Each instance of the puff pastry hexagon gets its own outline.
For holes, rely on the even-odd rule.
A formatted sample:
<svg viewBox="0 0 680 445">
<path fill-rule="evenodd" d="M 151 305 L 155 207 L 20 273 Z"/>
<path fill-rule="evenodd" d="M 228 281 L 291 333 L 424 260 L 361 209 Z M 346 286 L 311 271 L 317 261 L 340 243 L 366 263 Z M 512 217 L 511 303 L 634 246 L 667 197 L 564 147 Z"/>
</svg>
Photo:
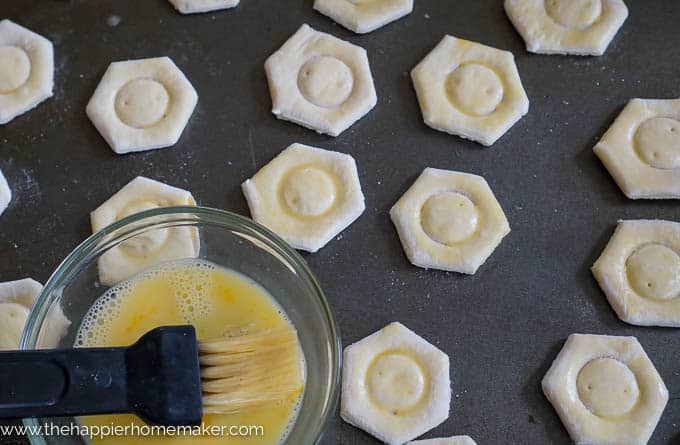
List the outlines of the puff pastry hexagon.
<svg viewBox="0 0 680 445">
<path fill-rule="evenodd" d="M 268 58 L 265 65 L 272 102 L 272 112 L 277 118 L 293 122 L 321 133 L 337 136 L 372 109 L 376 105 L 377 99 L 366 51 L 362 48 L 328 34 L 316 31 L 305 24 L 277 51 Z"/>
<path fill-rule="evenodd" d="M 121 154 L 167 147 L 175 144 L 183 131 L 196 105 L 198 96 L 192 85 L 170 58 L 166 57 L 152 58 L 111 63 L 88 103 L 86 111 L 88 116 L 102 136 L 116 153 Z"/>
<path fill-rule="evenodd" d="M 575 444 L 604 445 L 645 445 L 650 438 L 668 401 L 668 391 L 656 369 L 635 337 L 624 337 L 597 335 L 571 334 L 542 381 L 543 392 L 557 412 Z"/>
<path fill-rule="evenodd" d="M 449 371 L 449 359 L 446 354 L 398 322 L 394 322 L 369 336 L 345 348 L 342 382 L 341 417 L 347 422 L 365 431 L 389 445 L 400 445 L 421 435 L 448 419 L 451 397 L 451 385 Z"/>
<path fill-rule="evenodd" d="M 43 288 L 42 284 L 30 278 L 25 278 L 18 280 L 0 283 L 0 350 L 13 350 L 18 349 L 27 318 L 34 305 L 36 299 Z M 52 348 L 57 346 L 59 342 L 65 335 L 70 324 L 58 302 L 54 302 L 49 308 L 38 339 L 38 345 L 45 348 Z"/>
<path fill-rule="evenodd" d="M 179 13 L 186 14 L 201 13 L 218 10 L 232 8 L 238 5 L 240 0 L 169 0 Z"/>
<path fill-rule="evenodd" d="M 405 445 L 477 445 L 475 441 L 469 436 L 452 436 L 454 437 L 442 438 L 438 438 L 422 440 L 418 440 L 409 442 Z"/>
<path fill-rule="evenodd" d="M 358 34 L 368 33 L 389 23 L 397 20 L 411 13 L 413 9 L 413 0 L 315 0 L 314 5 L 314 9 L 329 17 L 346 28 Z"/>
<path fill-rule="evenodd" d="M 112 286 L 130 278 L 148 268 L 167 261 L 198 257 L 200 246 L 198 230 L 194 227 L 184 226 L 174 226 L 155 229 L 133 237 L 106 251 L 98 260 L 99 280 L 104 285 Z M 125 217 L 147 210 L 171 206 L 194 206 L 196 203 L 191 192 L 140 176 L 132 180 L 90 214 L 93 233 Z"/>
<path fill-rule="evenodd" d="M 594 152 L 601 160 L 626 196 L 632 199 L 680 199 L 680 99 L 668 100 L 640 99 L 632 99 L 626 106 L 594 148 Z"/>
<path fill-rule="evenodd" d="M 5 18 L 0 23 L 0 124 L 4 124 L 35 107 L 53 94 L 53 84 L 54 66 L 53 45 L 49 40 Z"/>
<path fill-rule="evenodd" d="M 524 40 L 528 51 L 536 53 L 553 54 L 602 55 L 628 16 L 628 10 L 623 0 L 505 0 L 505 10 L 512 23 Z"/>
<path fill-rule="evenodd" d="M 523 88 L 512 53 L 447 35 L 440 42 L 411 72 L 412 79 L 425 123 L 432 128 L 479 142 L 487 146 L 491 145 L 498 139 L 528 111 L 529 101 Z"/>
<path fill-rule="evenodd" d="M 361 215 L 365 208 L 364 199 L 354 159 L 349 155 L 295 143 L 288 147 L 243 184 L 242 188 L 254 220 L 270 229 L 295 248 L 312 252 L 316 252 Z"/>
<path fill-rule="evenodd" d="M 599 258 L 592 267 L 592 271 L 609 302 L 621 320 L 631 324 L 680 327 L 680 223 L 660 220 L 629 220 L 619 222 L 617 229 Z"/>
<path fill-rule="evenodd" d="M 473 274 L 483 264 L 510 229 L 506 216 L 484 178 L 471 174 L 430 168 L 426 168 L 415 182 L 389 211 L 408 259 L 416 266 Z"/>
<path fill-rule="evenodd" d="M 0 169 L 0 215 L 5 211 L 11 201 L 12 197 L 12 193 L 6 178 Z"/>
</svg>

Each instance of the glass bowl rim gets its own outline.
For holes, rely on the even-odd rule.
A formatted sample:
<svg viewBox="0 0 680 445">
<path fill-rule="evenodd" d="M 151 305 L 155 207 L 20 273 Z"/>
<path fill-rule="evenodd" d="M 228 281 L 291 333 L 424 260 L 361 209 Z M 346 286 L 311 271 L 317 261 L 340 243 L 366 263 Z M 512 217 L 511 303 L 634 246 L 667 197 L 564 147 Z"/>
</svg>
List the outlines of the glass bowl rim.
<svg viewBox="0 0 680 445">
<path fill-rule="evenodd" d="M 323 313 L 323 317 L 333 341 L 328 344 L 331 351 L 330 388 L 328 399 L 321 413 L 314 444 L 318 444 L 328 427 L 335 411 L 339 398 L 342 358 L 342 345 L 338 327 L 326 296 L 317 280 L 300 254 L 281 238 L 270 230 L 248 218 L 232 212 L 203 206 L 171 206 L 147 210 L 122 218 L 91 235 L 73 249 L 57 267 L 46 282 L 36 299 L 25 325 L 20 341 L 19 350 L 34 349 L 37 343 L 38 329 L 43 325 L 49 306 L 53 300 L 52 295 L 57 294 L 64 281 L 68 281 L 80 270 L 80 266 L 92 260 L 97 247 L 101 241 L 123 229 L 130 229 L 119 236 L 144 229 L 145 230 L 161 224 L 176 223 L 207 223 L 212 225 L 229 224 L 245 231 L 254 236 L 292 265 L 295 273 L 312 292 L 319 303 Z M 43 435 L 29 435 L 28 438 L 32 445 L 42 445 L 46 443 Z M 26 427 L 31 428 L 38 425 L 37 418 L 26 418 L 21 420 Z M 158 217 L 170 217 L 170 219 L 158 221 Z M 149 224 L 141 225 L 145 220 Z"/>
</svg>

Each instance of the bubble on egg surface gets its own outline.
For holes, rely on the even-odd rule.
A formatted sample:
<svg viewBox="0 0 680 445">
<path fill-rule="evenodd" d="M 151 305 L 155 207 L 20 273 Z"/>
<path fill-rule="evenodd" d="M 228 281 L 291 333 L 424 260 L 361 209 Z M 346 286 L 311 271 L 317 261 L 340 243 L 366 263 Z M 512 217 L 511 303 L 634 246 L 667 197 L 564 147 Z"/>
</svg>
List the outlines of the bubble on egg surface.
<svg viewBox="0 0 680 445">
<path fill-rule="evenodd" d="M 148 280 L 162 278 L 166 279 L 170 285 L 173 293 L 172 297 L 180 315 L 184 318 L 187 324 L 192 324 L 197 320 L 207 316 L 213 310 L 210 301 L 210 273 L 219 267 L 207 261 L 193 259 L 185 261 L 178 261 L 160 265 L 144 272 L 133 278 L 109 289 L 92 305 L 84 317 L 76 337 L 75 347 L 83 347 L 91 345 L 100 345 L 110 343 L 110 333 L 107 321 L 120 315 L 121 304 L 132 292 L 138 284 Z"/>
</svg>

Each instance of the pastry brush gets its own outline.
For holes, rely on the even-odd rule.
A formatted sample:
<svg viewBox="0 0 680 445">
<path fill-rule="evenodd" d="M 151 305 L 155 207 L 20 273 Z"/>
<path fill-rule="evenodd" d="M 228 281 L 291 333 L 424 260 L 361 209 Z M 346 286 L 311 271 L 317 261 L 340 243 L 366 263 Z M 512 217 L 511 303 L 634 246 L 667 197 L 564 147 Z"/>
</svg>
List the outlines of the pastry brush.
<svg viewBox="0 0 680 445">
<path fill-rule="evenodd" d="M 200 425 L 203 413 L 231 413 L 263 403 L 279 400 L 292 393 L 301 391 L 303 374 L 296 331 L 291 327 L 198 342 L 193 326 L 166 326 L 151 330 L 130 347 L 92 348 L 0 352 L 0 418 L 74 416 L 122 413 L 134 413 L 149 423 L 164 425 Z"/>
</svg>

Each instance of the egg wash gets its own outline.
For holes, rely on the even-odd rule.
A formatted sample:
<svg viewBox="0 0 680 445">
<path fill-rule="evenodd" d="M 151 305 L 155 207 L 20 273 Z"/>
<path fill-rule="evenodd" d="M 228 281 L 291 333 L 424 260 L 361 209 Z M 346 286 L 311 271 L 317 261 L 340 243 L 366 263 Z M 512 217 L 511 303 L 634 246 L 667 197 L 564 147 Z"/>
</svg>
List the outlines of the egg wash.
<svg viewBox="0 0 680 445">
<path fill-rule="evenodd" d="M 111 288 L 92 305 L 85 316 L 76 336 L 76 347 L 129 346 L 154 327 L 166 325 L 192 324 L 199 340 L 285 327 L 291 323 L 287 316 L 267 291 L 252 280 L 241 274 L 204 260 L 182 260 L 157 266 Z M 191 444 L 250 445 L 278 445 L 284 441 L 297 416 L 303 391 L 300 387 L 300 391 L 286 396 L 279 401 L 264 404 L 235 413 L 204 415 L 203 422 L 206 426 L 224 426 L 223 431 L 232 426 L 261 426 L 261 430 L 252 430 L 251 434 L 184 436 L 180 435 L 130 436 L 112 436 L 92 439 L 95 444 L 112 445 L 153 444 L 158 443 L 178 445 Z M 84 416 L 78 420 L 86 427 L 145 425 L 137 416 L 127 414 Z"/>
</svg>

